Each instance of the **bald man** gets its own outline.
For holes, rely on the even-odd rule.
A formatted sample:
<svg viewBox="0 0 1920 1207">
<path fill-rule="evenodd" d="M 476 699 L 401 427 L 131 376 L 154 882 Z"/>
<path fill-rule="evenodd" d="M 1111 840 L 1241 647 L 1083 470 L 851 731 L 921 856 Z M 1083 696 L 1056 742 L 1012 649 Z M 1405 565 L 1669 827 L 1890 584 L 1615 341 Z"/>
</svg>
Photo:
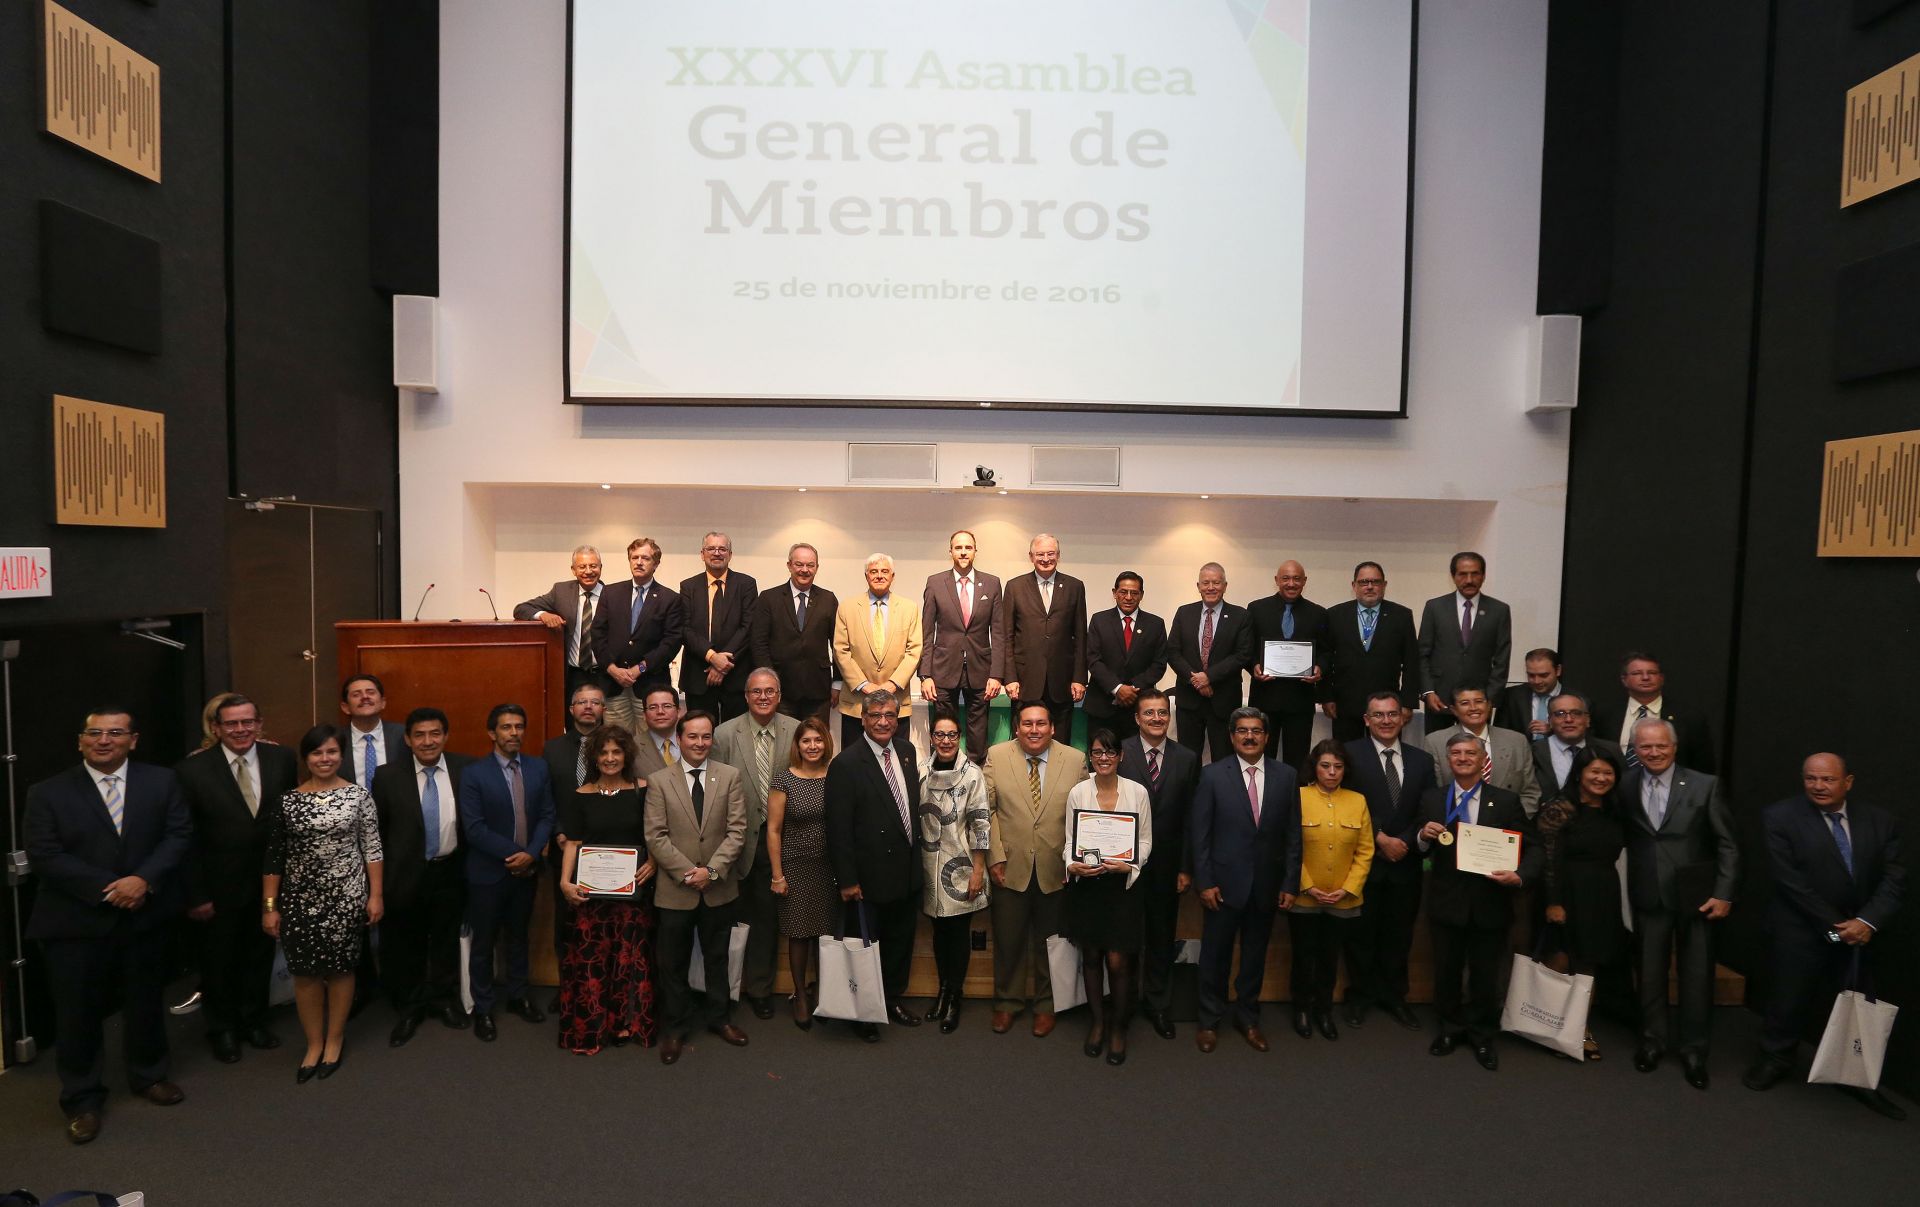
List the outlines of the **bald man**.
<svg viewBox="0 0 1920 1207">
<path fill-rule="evenodd" d="M 1075 707 L 1085 696 L 1087 676 L 1087 602 L 1083 581 L 1058 571 L 1062 547 L 1055 536 L 1043 532 L 1031 539 L 1028 556 L 1033 571 L 1007 580 L 1001 596 L 998 630 L 993 643 L 993 679 L 999 681 L 1012 699 L 1015 717 L 1023 703 L 1046 704 L 1060 742 L 1071 742 Z"/>
<path fill-rule="evenodd" d="M 1166 652 L 1168 663 L 1175 674 L 1173 689 L 1178 740 L 1197 754 L 1206 748 L 1208 762 L 1229 756 L 1228 719 L 1243 700 L 1243 675 L 1256 660 L 1252 628 L 1245 608 L 1225 602 L 1224 595 L 1228 585 L 1225 569 L 1215 561 L 1201 566 L 1195 586 L 1199 599 L 1179 607 L 1170 626 Z"/>
<path fill-rule="evenodd" d="M 1249 605 L 1248 611 L 1252 621 L 1254 657 L 1249 703 L 1268 713 L 1270 720 L 1267 755 L 1291 767 L 1300 768 L 1311 745 L 1314 719 L 1321 696 L 1325 646 L 1328 636 L 1326 609 L 1303 597 L 1308 575 L 1300 562 L 1291 559 L 1279 565 L 1274 577 L 1276 592 Z M 1313 648 L 1311 673 L 1303 678 L 1270 674 L 1263 662 L 1268 642 L 1309 642 Z"/>
</svg>

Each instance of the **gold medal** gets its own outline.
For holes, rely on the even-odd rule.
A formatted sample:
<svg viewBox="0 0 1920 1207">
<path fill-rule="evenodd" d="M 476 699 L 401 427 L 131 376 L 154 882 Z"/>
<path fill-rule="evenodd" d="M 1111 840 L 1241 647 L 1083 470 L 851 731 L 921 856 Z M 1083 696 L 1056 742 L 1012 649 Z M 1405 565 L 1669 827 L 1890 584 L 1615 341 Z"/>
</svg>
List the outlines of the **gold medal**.
<svg viewBox="0 0 1920 1207">
<path fill-rule="evenodd" d="M 1445 829 L 1436 836 L 1436 841 L 1443 846 L 1450 846 L 1454 844 L 1455 840 L 1454 834 L 1451 829 Z"/>
</svg>

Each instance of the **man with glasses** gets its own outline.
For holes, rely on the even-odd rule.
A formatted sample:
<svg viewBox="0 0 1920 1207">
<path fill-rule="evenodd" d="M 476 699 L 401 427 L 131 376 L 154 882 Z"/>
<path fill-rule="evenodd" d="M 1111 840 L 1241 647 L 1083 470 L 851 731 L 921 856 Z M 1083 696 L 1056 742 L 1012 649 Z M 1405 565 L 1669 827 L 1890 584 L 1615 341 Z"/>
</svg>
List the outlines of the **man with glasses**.
<svg viewBox="0 0 1920 1207">
<path fill-rule="evenodd" d="M 1144 579 L 1136 572 L 1124 571 L 1115 578 L 1112 593 L 1116 607 L 1096 613 L 1090 618 L 1087 636 L 1088 689 L 1083 704 L 1091 728 L 1110 727 L 1123 742 L 1137 733 L 1136 705 L 1144 693 L 1156 690 L 1166 668 L 1166 624 L 1161 617 L 1143 611 Z"/>
<path fill-rule="evenodd" d="M 25 936 L 40 942 L 59 1028 L 55 1057 L 69 1142 L 82 1145 L 97 1137 L 107 1092 L 103 1076 L 102 1021 L 117 1006 L 122 1014 L 127 1078 L 133 1093 L 157 1105 L 176 1105 L 185 1095 L 171 1081 L 163 993 L 166 976 L 165 926 L 178 908 L 179 873 L 188 856 L 190 820 L 173 772 L 127 759 L 139 740 L 132 715 L 121 708 L 103 707 L 86 717 L 78 745 L 84 762 L 28 789 L 24 822 L 26 850 L 41 883 Z"/>
<path fill-rule="evenodd" d="M 1438 783 L 1434 757 L 1415 743 L 1403 740 L 1403 730 L 1412 715 L 1395 692 L 1378 692 L 1369 699 L 1364 717 L 1368 731 L 1365 739 L 1347 743 L 1347 785 L 1366 797 L 1374 836 L 1375 855 L 1365 887 L 1365 905 L 1357 921 L 1349 956 L 1352 985 L 1346 996 L 1345 1017 L 1350 1026 L 1361 1026 L 1369 1004 L 1377 1005 L 1407 1029 L 1418 1030 L 1421 1024 L 1407 1002 L 1409 956 L 1422 894 L 1422 856 L 1416 847 L 1422 797 Z"/>
<path fill-rule="evenodd" d="M 745 844 L 732 873 L 740 886 L 736 916 L 750 926 L 743 962 L 741 995 L 757 1018 L 768 1019 L 774 1015 L 772 997 L 778 941 L 777 905 L 771 889 L 771 861 L 766 848 L 767 800 L 772 778 L 788 764 L 793 738 L 800 722 L 780 712 L 781 685 L 777 673 L 764 667 L 753 670 L 745 680 L 746 713 L 723 722 L 715 731 L 711 759 L 740 771 L 747 808 Z"/>
<path fill-rule="evenodd" d="M 266 840 L 262 811 L 292 790 L 301 777 L 293 751 L 261 740 L 262 726 L 256 705 L 244 695 L 229 693 L 215 709 L 216 744 L 183 760 L 175 769 L 192 817 L 193 839 L 187 879 L 188 917 L 206 925 L 202 948 L 202 992 L 210 1047 L 217 1060 L 232 1064 L 241 1058 L 241 1041 L 257 1049 L 278 1048 L 279 1040 L 267 1026 L 269 989 L 275 945 L 261 927 L 262 872 Z"/>
<path fill-rule="evenodd" d="M 597 660 L 596 629 L 605 627 L 601 606 L 604 593 L 601 556 L 595 547 L 583 545 L 573 549 L 570 566 L 571 578 L 554 583 L 546 593 L 516 605 L 512 613 L 516 620 L 536 620 L 561 633 L 565 652 L 565 686 L 569 694 L 582 683 L 593 682 L 605 689 L 612 683 Z"/>
<path fill-rule="evenodd" d="M 1354 598 L 1328 608 L 1324 708 L 1333 721 L 1333 737 L 1345 742 L 1360 738 L 1366 730 L 1363 720 L 1369 697 L 1381 690 L 1396 693 L 1410 708 L 1419 695 L 1420 665 L 1413 615 L 1408 608 L 1384 599 L 1388 579 L 1378 562 L 1366 561 L 1355 567 L 1352 583 Z"/>
<path fill-rule="evenodd" d="M 790 547 L 786 563 L 790 578 L 762 593 L 750 620 L 750 666 L 772 668 L 780 677 L 782 688 L 781 712 L 796 718 L 814 716 L 827 724 L 829 711 L 838 705 L 839 689 L 834 680 L 833 635 L 839 602 L 834 593 L 816 584 L 820 556 L 813 546 L 799 542 Z"/>
<path fill-rule="evenodd" d="M 752 609 L 758 594 L 757 582 L 750 576 L 730 570 L 732 550 L 729 536 L 718 531 L 705 534 L 700 554 L 704 570 L 680 583 L 679 592 L 685 608 L 684 644 L 679 675 L 688 710 L 707 711 L 722 721 L 742 715 L 747 709 L 744 693 L 749 667 L 747 650 Z"/>
<path fill-rule="evenodd" d="M 1563 690 L 1550 701 L 1548 712 L 1550 729 L 1546 739 L 1532 742 L 1535 778 L 1540 786 L 1543 799 L 1550 799 L 1565 789 L 1574 757 L 1581 749 L 1589 747 L 1618 759 L 1622 756 L 1618 744 L 1592 733 L 1590 709 L 1586 696 Z"/>
</svg>

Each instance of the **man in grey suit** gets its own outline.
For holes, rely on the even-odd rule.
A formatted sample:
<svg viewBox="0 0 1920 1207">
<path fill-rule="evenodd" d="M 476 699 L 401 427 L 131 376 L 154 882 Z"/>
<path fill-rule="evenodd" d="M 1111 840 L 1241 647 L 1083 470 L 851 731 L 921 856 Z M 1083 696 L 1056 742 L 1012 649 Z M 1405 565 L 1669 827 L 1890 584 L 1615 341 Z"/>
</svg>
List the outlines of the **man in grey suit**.
<svg viewBox="0 0 1920 1207">
<path fill-rule="evenodd" d="M 1511 613 L 1506 603 L 1481 593 L 1486 573 L 1486 560 L 1476 552 L 1459 552 L 1452 557 L 1449 569 L 1457 590 L 1426 602 L 1419 631 L 1418 645 L 1428 733 L 1442 730 L 1448 717 L 1453 688 L 1463 682 L 1479 683 L 1496 693 L 1507 685 L 1511 647 Z"/>
<path fill-rule="evenodd" d="M 1452 707 L 1447 715 L 1456 718 L 1456 724 L 1427 736 L 1423 744 L 1438 768 L 1447 765 L 1446 745 L 1454 735 L 1464 733 L 1479 741 L 1484 753 L 1483 778 L 1495 787 L 1518 795 L 1527 818 L 1532 819 L 1542 799 L 1541 787 L 1535 776 L 1532 743 L 1521 735 L 1490 725 L 1491 707 L 1485 687 L 1475 681 L 1458 685 L 1452 693 Z"/>
<path fill-rule="evenodd" d="M 923 633 L 921 669 L 923 698 L 964 710 L 967 756 L 978 765 L 986 759 L 989 703 L 1002 692 L 1002 682 L 992 674 L 1002 584 L 996 576 L 975 570 L 976 538 L 969 530 L 958 530 L 949 539 L 950 568 L 929 577 L 924 592 L 921 613 Z"/>
<path fill-rule="evenodd" d="M 745 842 L 734 873 L 739 885 L 739 919 L 750 926 L 744 957 L 741 995 L 757 1018 L 770 1019 L 774 1013 L 772 997 L 778 939 L 777 907 L 771 888 L 771 863 L 766 847 L 767 798 L 772 778 L 788 764 L 793 736 L 800 722 L 780 712 L 781 685 L 777 674 L 769 668 L 754 669 L 746 679 L 747 712 L 722 723 L 716 731 L 711 759 L 741 772 L 748 814 Z"/>
<path fill-rule="evenodd" d="M 657 954 L 665 1017 L 661 1054 L 663 1065 L 676 1063 L 698 1022 L 731 1046 L 746 1046 L 749 1037 L 729 1020 L 729 937 L 740 883 L 733 874 L 746 840 L 747 810 L 740 774 L 731 767 L 710 761 L 715 726 L 710 714 L 694 710 L 681 718 L 678 728 L 682 761 L 649 781 L 643 823 L 647 846 L 656 866 Z M 695 1001 L 688 977 L 695 933 L 701 944 L 705 977 L 704 1003 Z"/>
<path fill-rule="evenodd" d="M 1672 723 L 1649 717 L 1636 723 L 1632 732 L 1639 766 L 1623 783 L 1628 895 L 1639 945 L 1638 972 L 1643 1035 L 1634 1062 L 1641 1072 L 1653 1072 L 1669 1045 L 1668 970 L 1677 948 L 1679 1048 L 1687 1081 L 1702 1091 L 1708 1086 L 1707 1057 L 1714 981 L 1713 924 L 1729 914 L 1739 872 L 1739 854 L 1730 813 L 1717 778 L 1676 764 L 1677 735 Z"/>
<path fill-rule="evenodd" d="M 1618 760 L 1623 756 L 1617 744 L 1593 733 L 1589 700 L 1577 692 L 1561 691 L 1550 702 L 1548 714 L 1551 729 L 1545 740 L 1531 741 L 1535 776 L 1541 790 L 1542 799 L 1551 799 L 1565 789 L 1574 758 L 1582 748 L 1591 747 Z"/>
<path fill-rule="evenodd" d="M 518 604 L 512 613 L 516 620 L 536 620 L 563 633 L 566 669 L 564 686 L 569 700 L 574 689 L 582 682 L 593 682 L 607 692 L 612 683 L 598 664 L 594 633 L 603 588 L 601 555 L 593 546 L 583 545 L 573 550 L 571 565 L 572 579 L 555 582 L 548 592 Z"/>
</svg>

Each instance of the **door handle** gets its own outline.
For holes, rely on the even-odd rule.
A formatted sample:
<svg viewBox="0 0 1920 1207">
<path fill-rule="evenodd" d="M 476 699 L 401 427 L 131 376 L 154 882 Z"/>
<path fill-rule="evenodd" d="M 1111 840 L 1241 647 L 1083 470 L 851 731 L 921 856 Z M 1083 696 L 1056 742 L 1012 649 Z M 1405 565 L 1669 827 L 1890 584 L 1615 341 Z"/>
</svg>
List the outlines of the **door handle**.
<svg viewBox="0 0 1920 1207">
<path fill-rule="evenodd" d="M 316 661 L 317 656 L 314 651 L 310 649 L 302 650 L 301 657 L 308 662 Z"/>
</svg>

